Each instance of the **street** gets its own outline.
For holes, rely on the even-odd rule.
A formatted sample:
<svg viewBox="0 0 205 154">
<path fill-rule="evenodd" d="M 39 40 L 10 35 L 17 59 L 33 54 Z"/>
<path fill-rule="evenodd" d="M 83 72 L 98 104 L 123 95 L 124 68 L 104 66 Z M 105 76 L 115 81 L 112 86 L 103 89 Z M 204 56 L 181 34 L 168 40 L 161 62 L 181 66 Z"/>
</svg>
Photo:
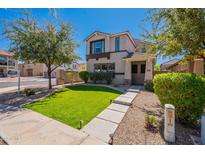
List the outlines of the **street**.
<svg viewBox="0 0 205 154">
<path fill-rule="evenodd" d="M 48 85 L 48 80 L 47 78 L 39 77 L 21 77 L 21 81 L 20 84 L 21 89 L 34 87 L 39 88 L 43 87 L 47 87 Z M 0 78 L 0 94 L 3 93 L 9 92 L 11 91 L 15 91 L 19 88 L 17 87 L 18 85 L 18 77 L 11 78 L 7 77 L 9 78 Z M 56 83 L 56 81 L 54 77 L 52 80 L 52 85 L 55 85 Z"/>
</svg>

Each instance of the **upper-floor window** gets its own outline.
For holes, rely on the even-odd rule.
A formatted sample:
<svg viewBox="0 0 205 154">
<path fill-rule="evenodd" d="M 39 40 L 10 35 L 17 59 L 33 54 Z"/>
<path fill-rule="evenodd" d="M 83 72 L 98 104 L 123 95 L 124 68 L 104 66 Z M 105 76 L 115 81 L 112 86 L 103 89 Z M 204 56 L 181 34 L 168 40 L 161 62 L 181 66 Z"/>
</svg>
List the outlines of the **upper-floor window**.
<svg viewBox="0 0 205 154">
<path fill-rule="evenodd" d="M 92 41 L 90 44 L 90 53 L 92 54 L 96 54 L 103 53 L 105 50 L 105 40 L 103 39 L 104 40 Z"/>
<path fill-rule="evenodd" d="M 120 49 L 120 37 L 116 37 L 115 40 L 115 51 L 119 51 Z"/>
</svg>

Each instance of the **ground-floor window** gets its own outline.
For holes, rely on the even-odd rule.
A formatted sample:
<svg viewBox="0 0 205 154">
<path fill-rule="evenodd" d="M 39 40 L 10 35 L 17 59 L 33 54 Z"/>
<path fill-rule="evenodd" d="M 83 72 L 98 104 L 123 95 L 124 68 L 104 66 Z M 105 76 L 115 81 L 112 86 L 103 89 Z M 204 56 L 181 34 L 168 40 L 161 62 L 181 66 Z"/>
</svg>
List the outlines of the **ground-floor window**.
<svg viewBox="0 0 205 154">
<path fill-rule="evenodd" d="M 97 72 L 115 72 L 115 63 L 101 63 L 97 64 L 94 64 L 94 71 Z"/>
</svg>

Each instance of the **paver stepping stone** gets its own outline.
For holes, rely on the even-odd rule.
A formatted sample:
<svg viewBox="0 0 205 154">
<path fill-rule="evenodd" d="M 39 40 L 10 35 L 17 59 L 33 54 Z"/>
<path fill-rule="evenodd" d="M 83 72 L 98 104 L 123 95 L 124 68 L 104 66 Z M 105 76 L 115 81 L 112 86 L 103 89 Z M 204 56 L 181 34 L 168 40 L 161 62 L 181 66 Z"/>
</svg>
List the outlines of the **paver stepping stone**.
<svg viewBox="0 0 205 154">
<path fill-rule="evenodd" d="M 126 112 L 129 108 L 129 106 L 122 105 L 120 104 L 112 103 L 112 104 L 108 106 L 108 110 L 109 109 L 117 111 L 126 113 Z"/>
<path fill-rule="evenodd" d="M 114 103 L 116 103 L 130 106 L 132 103 L 133 99 L 125 97 L 120 96 L 118 97 L 114 100 Z"/>
<path fill-rule="evenodd" d="M 129 99 L 133 99 L 137 96 L 131 95 L 124 94 L 120 95 L 120 97 L 131 98 Z"/>
<path fill-rule="evenodd" d="M 124 94 L 131 96 L 137 96 L 138 94 L 139 93 L 131 92 L 127 92 Z"/>
<path fill-rule="evenodd" d="M 133 92 L 138 93 L 141 91 L 137 89 L 133 89 L 131 88 L 126 90 L 129 92 Z"/>
<path fill-rule="evenodd" d="M 112 110 L 108 109 L 106 109 L 98 115 L 97 118 L 104 119 L 105 120 L 119 124 L 121 121 L 125 114 L 125 113 Z"/>
<path fill-rule="evenodd" d="M 92 136 L 94 136 L 99 139 L 104 141 L 104 142 L 108 143 L 110 139 L 110 135 L 114 133 L 118 125 L 118 124 L 104 120 L 98 118 L 94 118 L 93 120 L 89 122 L 86 126 L 81 129 L 83 132 L 87 133 Z"/>
</svg>

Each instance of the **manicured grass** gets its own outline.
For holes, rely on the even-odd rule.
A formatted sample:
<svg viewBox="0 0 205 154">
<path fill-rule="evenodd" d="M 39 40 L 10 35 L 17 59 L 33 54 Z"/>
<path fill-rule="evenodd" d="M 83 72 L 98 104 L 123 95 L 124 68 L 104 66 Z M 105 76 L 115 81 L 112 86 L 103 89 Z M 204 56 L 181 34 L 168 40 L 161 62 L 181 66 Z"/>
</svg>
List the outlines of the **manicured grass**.
<svg viewBox="0 0 205 154">
<path fill-rule="evenodd" d="M 82 120 L 84 121 L 83 126 L 85 125 L 102 111 L 110 104 L 110 100 L 112 100 L 121 94 L 120 92 L 111 89 L 106 87 L 96 86 L 91 86 L 84 85 L 80 86 L 74 86 L 66 88 L 48 97 L 41 101 L 36 102 L 31 104 L 28 104 L 23 107 L 25 107 L 40 113 L 57 120 L 62 122 L 75 128 L 79 128 L 79 121 Z"/>
</svg>

